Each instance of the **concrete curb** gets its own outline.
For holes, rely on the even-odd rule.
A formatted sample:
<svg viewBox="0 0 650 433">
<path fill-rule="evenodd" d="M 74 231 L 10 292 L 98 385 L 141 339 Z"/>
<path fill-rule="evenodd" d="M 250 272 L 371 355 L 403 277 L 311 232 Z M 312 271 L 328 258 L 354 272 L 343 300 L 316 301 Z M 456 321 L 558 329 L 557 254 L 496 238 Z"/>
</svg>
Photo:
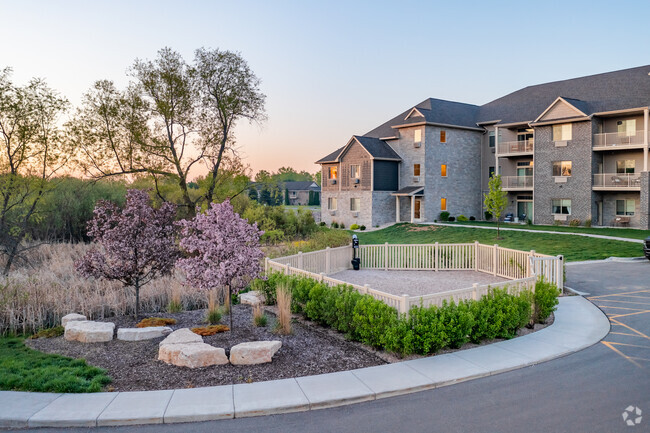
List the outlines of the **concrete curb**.
<svg viewBox="0 0 650 433">
<path fill-rule="evenodd" d="M 256 416 L 312 410 L 356 403 L 446 386 L 469 380 L 492 375 L 544 362 L 582 350 L 598 342 L 610 331 L 610 321 L 598 308 L 582 297 L 561 297 L 553 325 L 534 333 L 514 339 L 462 351 L 392 364 L 327 374 L 247 384 L 229 385 L 205 388 L 160 391 L 83 394 L 56 394 L 0 391 L 0 427 L 82 427 L 191 422 Z"/>
</svg>

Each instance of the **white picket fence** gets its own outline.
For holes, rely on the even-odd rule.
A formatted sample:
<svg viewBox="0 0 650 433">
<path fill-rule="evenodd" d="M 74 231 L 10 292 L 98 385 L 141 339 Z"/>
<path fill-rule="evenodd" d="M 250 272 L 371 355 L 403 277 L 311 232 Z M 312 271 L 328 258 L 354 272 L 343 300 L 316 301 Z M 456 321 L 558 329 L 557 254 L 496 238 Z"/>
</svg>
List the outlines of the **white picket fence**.
<svg viewBox="0 0 650 433">
<path fill-rule="evenodd" d="M 265 271 L 276 271 L 291 275 L 299 275 L 315 279 L 331 286 L 343 284 L 351 286 L 361 293 L 370 295 L 403 313 L 407 312 L 414 306 L 441 306 L 445 300 L 457 302 L 469 299 L 479 299 L 495 288 L 507 289 L 509 293 L 516 294 L 524 290 L 534 290 L 535 282 L 540 276 L 559 287 L 563 287 L 563 257 L 538 254 L 534 251 L 527 252 L 474 242 L 463 244 L 403 244 L 363 245 L 358 249 L 361 269 L 449 271 L 470 270 L 487 273 L 509 279 L 509 281 L 487 285 L 474 284 L 472 287 L 422 296 L 394 295 L 370 288 L 368 285 L 359 285 L 332 278 L 327 275 L 351 268 L 353 249 L 351 245 L 273 259 L 265 259 Z"/>
</svg>

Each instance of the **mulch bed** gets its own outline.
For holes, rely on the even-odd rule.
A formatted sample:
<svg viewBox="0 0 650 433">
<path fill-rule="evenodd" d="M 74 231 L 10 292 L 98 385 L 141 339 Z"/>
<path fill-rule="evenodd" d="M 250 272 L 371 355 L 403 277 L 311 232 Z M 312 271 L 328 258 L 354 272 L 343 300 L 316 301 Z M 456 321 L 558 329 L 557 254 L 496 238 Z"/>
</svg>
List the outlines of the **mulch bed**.
<svg viewBox="0 0 650 433">
<path fill-rule="evenodd" d="M 265 340 L 282 340 L 282 348 L 275 354 L 272 363 L 248 366 L 226 365 L 192 369 L 170 365 L 158 360 L 158 346 L 162 338 L 133 342 L 116 340 L 104 343 L 89 343 L 69 342 L 62 337 L 27 340 L 27 346 L 48 353 L 55 353 L 75 358 L 84 358 L 90 364 L 106 369 L 114 381 L 107 387 L 107 391 L 133 391 L 201 387 L 272 380 L 341 371 L 385 364 L 384 360 L 371 350 L 358 343 L 350 342 L 316 325 L 303 321 L 292 323 L 293 333 L 286 336 L 276 334 L 272 332 L 276 317 L 267 312 L 269 318 L 268 325 L 263 328 L 253 327 L 251 307 L 244 305 L 234 305 L 233 310 L 233 331 L 203 337 L 204 342 L 217 347 L 225 348 L 227 353 L 232 346 L 243 342 Z M 205 309 L 174 314 L 160 313 L 140 317 L 170 317 L 178 321 L 171 329 L 190 328 L 204 325 Z M 137 321 L 131 317 L 114 317 L 106 320 L 116 323 L 116 329 L 122 327 L 134 327 Z M 229 315 L 224 315 L 221 322 L 229 326 Z"/>
</svg>

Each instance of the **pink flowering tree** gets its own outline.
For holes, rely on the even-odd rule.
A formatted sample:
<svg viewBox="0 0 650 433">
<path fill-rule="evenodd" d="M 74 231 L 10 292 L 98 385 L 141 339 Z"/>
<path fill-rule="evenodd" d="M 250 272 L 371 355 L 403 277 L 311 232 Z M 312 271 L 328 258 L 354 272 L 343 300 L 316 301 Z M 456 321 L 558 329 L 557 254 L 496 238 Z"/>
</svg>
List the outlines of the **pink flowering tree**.
<svg viewBox="0 0 650 433">
<path fill-rule="evenodd" d="M 91 249 L 85 256 L 75 263 L 76 270 L 85 277 L 92 277 L 123 282 L 125 288 L 132 288 L 135 292 L 135 318 L 139 316 L 140 288 L 157 277 L 171 273 L 178 255 L 178 250 L 175 243 L 175 224 L 176 206 L 166 202 L 158 209 L 151 208 L 149 195 L 143 191 L 132 189 L 127 192 L 125 208 L 121 209 L 110 201 L 99 201 L 94 210 L 94 217 L 89 223 L 88 235 L 98 244 L 98 248 Z"/>
<path fill-rule="evenodd" d="M 181 227 L 180 247 L 187 257 L 178 259 L 177 266 L 186 272 L 187 283 L 204 290 L 220 289 L 224 296 L 230 296 L 245 287 L 251 279 L 258 277 L 262 270 L 261 261 L 264 255 L 259 246 L 260 236 L 264 233 L 257 228 L 256 222 L 252 225 L 235 213 L 231 203 L 227 200 L 218 204 L 212 203 L 206 213 L 198 213 L 192 220 L 183 220 L 178 223 Z M 232 330 L 232 308 L 230 318 Z"/>
</svg>

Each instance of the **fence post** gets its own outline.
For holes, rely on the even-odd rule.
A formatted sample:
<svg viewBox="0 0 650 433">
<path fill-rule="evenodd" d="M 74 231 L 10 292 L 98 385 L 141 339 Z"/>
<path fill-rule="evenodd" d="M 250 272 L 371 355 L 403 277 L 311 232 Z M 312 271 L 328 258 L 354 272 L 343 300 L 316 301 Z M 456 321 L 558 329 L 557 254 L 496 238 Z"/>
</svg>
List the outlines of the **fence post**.
<svg viewBox="0 0 650 433">
<path fill-rule="evenodd" d="M 435 242 L 435 258 L 434 271 L 436 271 L 437 272 L 439 268 L 439 243 L 437 242 Z"/>
<path fill-rule="evenodd" d="M 304 270 L 303 261 L 302 251 L 299 251 L 298 254 L 298 268 L 302 270 Z"/>
<path fill-rule="evenodd" d="M 472 288 L 473 286 L 473 290 L 472 295 L 473 300 L 478 300 L 478 283 L 473 283 Z"/>
<path fill-rule="evenodd" d="M 287 263 L 285 266 L 285 275 L 289 275 L 290 271 L 290 267 Z"/>
<path fill-rule="evenodd" d="M 319 272 L 319 279 L 318 281 L 322 283 L 323 282 L 324 274 L 322 271 L 320 274 Z"/>
<path fill-rule="evenodd" d="M 400 313 L 407 314 L 408 314 L 410 301 L 409 300 L 410 296 L 407 294 L 403 294 L 400 301 Z"/>
<path fill-rule="evenodd" d="M 264 266 L 265 274 L 268 274 L 269 268 L 269 258 L 267 257 L 265 257 L 265 264 Z"/>
<path fill-rule="evenodd" d="M 527 265 L 528 267 L 526 276 L 529 277 L 534 273 L 533 261 L 535 254 L 535 250 L 531 250 L 529 254 L 529 259 Z"/>
<path fill-rule="evenodd" d="M 479 251 L 479 243 L 480 242 L 476 241 L 474 243 L 474 271 L 478 271 Z"/>
<path fill-rule="evenodd" d="M 558 258 L 557 275 L 556 283 L 558 288 L 562 291 L 563 291 L 564 278 L 564 272 L 563 274 L 564 268 L 563 261 L 564 257 L 562 255 L 558 255 L 557 258 Z"/>
<path fill-rule="evenodd" d="M 496 276 L 497 274 L 497 262 L 498 248 L 498 244 L 494 244 L 493 259 L 493 276 Z"/>
<path fill-rule="evenodd" d="M 330 247 L 326 247 L 326 260 L 325 273 L 328 274 L 331 272 L 331 254 Z"/>
<path fill-rule="evenodd" d="M 367 294 L 369 289 L 370 288 L 368 284 L 364 284 L 363 288 L 364 286 L 364 289 L 363 294 Z"/>
<path fill-rule="evenodd" d="M 389 246 L 388 242 L 387 241 L 384 245 L 384 267 L 386 272 L 388 270 L 389 262 L 388 256 Z"/>
</svg>

